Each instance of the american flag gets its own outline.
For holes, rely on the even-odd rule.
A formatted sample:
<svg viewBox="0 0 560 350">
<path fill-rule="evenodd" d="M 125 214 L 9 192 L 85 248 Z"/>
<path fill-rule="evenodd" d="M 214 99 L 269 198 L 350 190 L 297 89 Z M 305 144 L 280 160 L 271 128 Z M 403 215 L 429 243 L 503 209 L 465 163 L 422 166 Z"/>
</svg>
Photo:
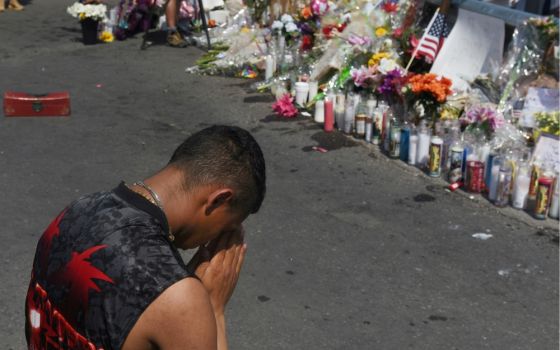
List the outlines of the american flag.
<svg viewBox="0 0 560 350">
<path fill-rule="evenodd" d="M 428 58 L 432 61 L 435 59 L 440 49 L 443 44 L 444 40 L 449 34 L 449 28 L 446 20 L 446 16 L 442 13 L 438 13 L 436 18 L 432 25 L 424 35 L 424 36 L 420 41 L 418 49 L 417 54 L 426 56 Z"/>
</svg>

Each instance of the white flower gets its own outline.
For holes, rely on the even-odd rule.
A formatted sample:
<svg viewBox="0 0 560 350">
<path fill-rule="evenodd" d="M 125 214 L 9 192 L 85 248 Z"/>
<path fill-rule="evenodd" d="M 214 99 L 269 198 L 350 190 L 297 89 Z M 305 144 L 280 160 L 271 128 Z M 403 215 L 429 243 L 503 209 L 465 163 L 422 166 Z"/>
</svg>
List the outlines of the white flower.
<svg viewBox="0 0 560 350">
<path fill-rule="evenodd" d="M 393 41 L 390 39 L 388 38 L 384 40 L 383 46 L 388 49 L 392 48 L 393 44 Z"/>
<path fill-rule="evenodd" d="M 294 20 L 293 17 L 288 14 L 284 14 L 283 16 L 282 14 L 281 20 L 284 24 L 291 23 L 293 23 Z"/>
<path fill-rule="evenodd" d="M 107 10 L 106 5 L 102 4 L 89 4 L 85 5 L 81 3 L 74 3 L 73 5 L 67 8 L 67 13 L 76 18 L 78 18 L 81 20 L 85 18 L 90 18 L 104 22 L 106 22 L 107 18 L 106 14 Z"/>
<path fill-rule="evenodd" d="M 283 29 L 284 25 L 281 21 L 275 20 L 272 24 L 271 28 L 274 30 L 281 30 Z"/>
<path fill-rule="evenodd" d="M 84 5 L 81 3 L 74 3 L 73 5 L 67 8 L 67 13 L 76 18 L 78 18 L 80 13 L 81 13 L 85 12 Z"/>
<path fill-rule="evenodd" d="M 290 33 L 298 31 L 298 28 L 296 24 L 292 22 L 288 22 L 285 26 L 286 32 Z"/>
<path fill-rule="evenodd" d="M 385 74 L 395 69 L 400 68 L 400 67 L 396 62 L 395 60 L 386 58 L 382 58 L 377 69 L 380 73 Z"/>
</svg>

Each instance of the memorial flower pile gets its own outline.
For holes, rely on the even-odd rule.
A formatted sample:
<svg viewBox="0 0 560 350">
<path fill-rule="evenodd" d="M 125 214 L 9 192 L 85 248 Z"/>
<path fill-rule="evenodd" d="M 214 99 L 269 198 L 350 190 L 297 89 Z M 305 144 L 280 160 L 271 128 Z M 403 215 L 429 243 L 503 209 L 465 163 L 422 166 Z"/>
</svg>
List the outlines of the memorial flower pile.
<svg viewBox="0 0 560 350">
<path fill-rule="evenodd" d="M 472 166 L 485 167 L 491 151 L 506 154 L 514 165 L 516 159 L 525 158 L 541 134 L 560 135 L 560 111 L 542 111 L 535 115 L 535 127 L 527 114 L 527 92 L 529 88 L 557 90 L 558 78 L 558 59 L 553 52 L 558 40 L 558 22 L 549 18 L 531 20 L 517 26 L 501 62 L 495 62 L 469 81 L 452 81 L 449 77 L 463 77 L 460 64 L 446 65 L 459 70 L 440 76 L 433 64 L 434 60 L 450 60 L 448 52 L 440 47 L 456 40 L 450 31 L 465 27 L 458 24 L 462 16 L 453 17 L 453 27 L 448 27 L 446 6 L 441 6 L 437 14 L 421 0 L 306 0 L 298 2 L 248 0 L 249 11 L 234 16 L 228 28 L 216 28 L 216 32 L 230 48 L 209 57 L 207 63 L 198 65 L 198 73 L 238 75 L 240 71 L 247 72 L 243 77 L 265 77 L 251 86 L 257 91 L 271 91 L 277 99 L 272 108 L 277 116 L 293 119 L 301 112 L 323 126 L 325 132 L 339 131 L 378 146 L 391 157 L 397 158 L 424 169 L 430 164 L 430 176 L 448 176 L 453 191 L 459 186 L 463 170 L 468 170 L 469 164 L 460 164 L 460 168 L 448 169 L 451 165 L 441 161 L 449 156 L 441 146 L 443 141 L 451 140 L 467 154 Z M 438 50 L 416 50 L 426 32 L 440 37 Z M 467 191 L 480 192 L 481 188 L 471 178 L 462 179 Z M 425 23 L 438 24 L 433 32 L 425 27 Z M 504 193 L 503 203 L 507 203 L 510 194 Z M 249 13 L 254 21 L 246 20 Z"/>
</svg>

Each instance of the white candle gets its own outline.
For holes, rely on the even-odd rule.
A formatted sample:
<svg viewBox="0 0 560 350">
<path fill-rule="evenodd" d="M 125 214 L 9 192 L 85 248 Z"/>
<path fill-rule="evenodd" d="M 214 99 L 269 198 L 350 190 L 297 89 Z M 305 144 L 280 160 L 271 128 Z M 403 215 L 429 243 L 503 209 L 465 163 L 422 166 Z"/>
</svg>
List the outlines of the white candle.
<svg viewBox="0 0 560 350">
<path fill-rule="evenodd" d="M 417 158 L 417 164 L 421 167 L 426 165 L 429 159 L 430 134 L 427 132 L 420 132 L 418 135 Z"/>
<path fill-rule="evenodd" d="M 368 99 L 366 103 L 368 110 L 368 114 L 372 116 L 373 116 L 374 112 L 375 109 L 377 104 L 377 100 L 373 99 Z"/>
<path fill-rule="evenodd" d="M 559 193 L 557 192 L 555 192 L 552 197 L 549 212 L 549 217 L 556 219 L 560 218 L 559 217 Z"/>
<path fill-rule="evenodd" d="M 530 181 L 530 177 L 528 174 L 520 172 L 516 177 L 513 195 L 512 204 L 513 207 L 519 209 L 524 209 L 526 201 L 526 198 L 528 194 Z"/>
<path fill-rule="evenodd" d="M 409 142 L 409 147 L 408 164 L 413 165 L 415 165 L 417 156 L 418 135 L 410 135 Z"/>
<path fill-rule="evenodd" d="M 268 80 L 272 78 L 274 69 L 274 60 L 272 56 L 271 55 L 267 55 L 265 59 L 265 65 L 266 63 L 265 72 L 265 80 Z"/>
<path fill-rule="evenodd" d="M 492 165 L 491 172 L 491 177 L 489 189 L 489 194 L 488 196 L 491 201 L 493 201 L 496 199 L 499 176 L 500 168 L 500 163 L 495 161 Z"/>
<path fill-rule="evenodd" d="M 317 101 L 315 104 L 315 113 L 314 118 L 315 122 L 320 123 L 324 123 L 324 114 L 325 116 L 324 109 L 324 101 Z"/>
<path fill-rule="evenodd" d="M 309 92 L 308 101 L 310 102 L 314 99 L 317 94 L 318 90 L 318 82 L 314 81 L 310 81 L 309 84 Z"/>
<path fill-rule="evenodd" d="M 559 217 L 559 207 L 560 203 L 559 200 L 560 185 L 558 175 L 557 176 L 555 182 L 556 182 L 553 195 L 552 194 L 551 202 L 549 210 L 549 217 L 556 219 L 560 218 Z"/>
<path fill-rule="evenodd" d="M 308 99 L 309 85 L 307 82 L 296 82 L 295 85 L 295 94 L 296 92 L 295 100 L 296 104 L 300 106 L 304 106 L 304 105 Z"/>
<path fill-rule="evenodd" d="M 348 98 L 346 102 L 346 107 L 344 119 L 344 133 L 348 134 L 352 133 L 353 129 L 354 121 L 354 100 L 353 102 L 354 97 L 352 96 L 348 96 Z"/>
</svg>

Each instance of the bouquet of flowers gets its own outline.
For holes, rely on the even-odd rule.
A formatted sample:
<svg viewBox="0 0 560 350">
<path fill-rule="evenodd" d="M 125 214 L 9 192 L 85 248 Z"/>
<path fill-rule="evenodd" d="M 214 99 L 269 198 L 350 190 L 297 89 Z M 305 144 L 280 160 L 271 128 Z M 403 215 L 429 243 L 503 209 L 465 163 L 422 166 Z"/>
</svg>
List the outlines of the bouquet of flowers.
<svg viewBox="0 0 560 350">
<path fill-rule="evenodd" d="M 73 17 L 77 18 L 81 21 L 87 19 L 91 19 L 96 21 L 107 22 L 108 19 L 106 14 L 107 10 L 106 5 L 98 3 L 94 3 L 84 4 L 79 2 L 75 2 L 74 4 L 67 8 L 67 13 Z"/>
<path fill-rule="evenodd" d="M 286 41 L 289 45 L 291 41 L 300 36 L 300 30 L 295 22 L 292 16 L 288 14 L 283 14 L 280 20 L 275 20 L 272 24 L 271 28 L 274 34 L 281 35 L 285 37 Z"/>
<path fill-rule="evenodd" d="M 298 116 L 298 109 L 294 105 L 294 98 L 288 93 L 286 93 L 273 104 L 272 108 L 277 115 L 288 118 L 292 118 Z"/>
<path fill-rule="evenodd" d="M 410 77 L 404 89 L 405 94 L 406 94 L 421 118 L 430 117 L 433 123 L 435 123 L 438 116 L 437 111 L 439 106 L 445 103 L 448 96 L 452 93 L 451 88 L 452 83 L 450 79 L 443 77 L 439 77 L 432 73 L 427 73 L 423 74 L 417 74 Z"/>
<path fill-rule="evenodd" d="M 355 87 L 358 88 L 370 89 L 374 89 L 381 80 L 381 76 L 376 71 L 375 67 L 369 67 L 361 66 L 359 69 L 353 68 L 350 70 L 350 74 Z"/>
<path fill-rule="evenodd" d="M 394 69 L 387 71 L 382 78 L 382 82 L 376 91 L 385 96 L 390 100 L 403 100 L 402 91 L 403 87 L 405 87 L 407 82 L 407 77 L 404 71 L 399 67 L 395 67 Z"/>
<path fill-rule="evenodd" d="M 552 112 L 540 112 L 535 114 L 535 117 L 539 131 L 553 135 L 560 136 L 560 111 L 556 111 Z"/>
<path fill-rule="evenodd" d="M 324 1 L 313 0 L 309 5 L 302 8 L 299 14 L 298 26 L 301 32 L 301 49 L 305 51 L 312 49 L 314 45 L 314 35 L 320 26 L 320 19 L 329 8 L 328 3 Z"/>
<path fill-rule="evenodd" d="M 484 132 L 488 139 L 498 128 L 499 128 L 505 124 L 505 120 L 502 114 L 498 112 L 496 106 L 491 104 L 484 105 L 475 105 L 469 108 L 460 119 L 461 123 L 466 126 L 466 130 L 472 131 L 475 129 L 479 129 Z"/>
</svg>

